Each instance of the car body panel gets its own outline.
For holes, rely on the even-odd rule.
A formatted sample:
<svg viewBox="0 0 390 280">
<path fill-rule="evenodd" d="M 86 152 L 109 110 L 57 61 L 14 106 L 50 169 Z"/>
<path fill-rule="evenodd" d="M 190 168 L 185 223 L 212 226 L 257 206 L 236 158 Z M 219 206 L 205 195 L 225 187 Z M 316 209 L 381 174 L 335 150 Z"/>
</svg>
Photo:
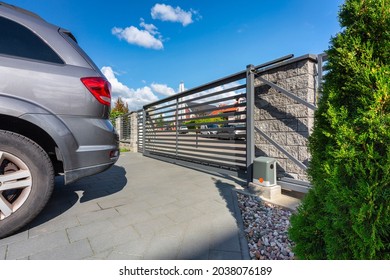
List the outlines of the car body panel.
<svg viewBox="0 0 390 280">
<path fill-rule="evenodd" d="M 45 131 L 55 143 L 57 159 L 63 163 L 63 171 L 66 183 L 72 182 L 82 177 L 103 171 L 114 164 L 118 158 L 119 153 L 111 153 L 118 150 L 119 141 L 117 133 L 108 119 L 110 107 L 102 104 L 93 96 L 79 79 L 85 77 L 104 77 L 98 68 L 72 37 L 67 30 L 49 23 L 35 15 L 22 9 L 10 7 L 0 3 L 0 17 L 16 23 L 31 31 L 56 53 L 64 63 L 55 63 L 0 53 L 0 115 L 18 118 Z"/>
</svg>

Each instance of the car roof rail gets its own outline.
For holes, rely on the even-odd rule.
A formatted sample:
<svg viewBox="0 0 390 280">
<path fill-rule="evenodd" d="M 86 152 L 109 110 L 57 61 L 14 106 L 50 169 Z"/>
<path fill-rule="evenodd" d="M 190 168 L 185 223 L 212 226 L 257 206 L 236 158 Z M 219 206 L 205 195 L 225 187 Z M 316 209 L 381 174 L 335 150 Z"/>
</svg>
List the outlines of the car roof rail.
<svg viewBox="0 0 390 280">
<path fill-rule="evenodd" d="M 16 6 L 0 1 L 0 6 L 4 6 L 5 7 L 16 11 L 22 13 L 26 15 L 28 15 L 40 20 L 45 21 L 44 19 L 37 14 L 32 12 Z"/>
</svg>

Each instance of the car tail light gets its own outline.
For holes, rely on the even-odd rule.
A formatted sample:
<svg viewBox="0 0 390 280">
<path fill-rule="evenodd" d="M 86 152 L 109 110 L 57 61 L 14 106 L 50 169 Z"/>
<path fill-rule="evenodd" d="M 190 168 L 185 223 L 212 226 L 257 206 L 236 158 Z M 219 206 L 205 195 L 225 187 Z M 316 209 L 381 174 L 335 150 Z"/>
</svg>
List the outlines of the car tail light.
<svg viewBox="0 0 390 280">
<path fill-rule="evenodd" d="M 111 86 L 109 82 L 104 78 L 100 77 L 83 77 L 85 78 L 81 78 L 81 81 L 92 94 L 101 104 L 109 106 L 111 105 Z"/>
</svg>

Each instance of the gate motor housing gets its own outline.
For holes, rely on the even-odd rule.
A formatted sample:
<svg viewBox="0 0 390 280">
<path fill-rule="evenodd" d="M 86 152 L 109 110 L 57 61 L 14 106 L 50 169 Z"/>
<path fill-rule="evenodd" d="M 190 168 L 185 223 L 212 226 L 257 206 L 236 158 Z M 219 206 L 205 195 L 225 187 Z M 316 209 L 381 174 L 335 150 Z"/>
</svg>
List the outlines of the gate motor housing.
<svg viewBox="0 0 390 280">
<path fill-rule="evenodd" d="M 269 187 L 274 186 L 277 184 L 276 175 L 276 163 L 277 163 L 276 159 L 267 157 L 259 157 L 254 160 L 253 165 L 253 182 L 262 186 Z"/>
</svg>

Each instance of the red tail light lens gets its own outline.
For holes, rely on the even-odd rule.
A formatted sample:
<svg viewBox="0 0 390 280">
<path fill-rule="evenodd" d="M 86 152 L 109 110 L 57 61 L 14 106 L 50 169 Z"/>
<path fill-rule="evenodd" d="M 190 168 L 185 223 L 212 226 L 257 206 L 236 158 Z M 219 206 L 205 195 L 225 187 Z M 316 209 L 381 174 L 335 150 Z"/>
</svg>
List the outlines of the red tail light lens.
<svg viewBox="0 0 390 280">
<path fill-rule="evenodd" d="M 101 104 L 109 106 L 111 105 L 111 86 L 109 82 L 104 78 L 100 77 L 84 77 L 86 78 L 81 78 L 81 81 L 92 94 Z"/>
</svg>

